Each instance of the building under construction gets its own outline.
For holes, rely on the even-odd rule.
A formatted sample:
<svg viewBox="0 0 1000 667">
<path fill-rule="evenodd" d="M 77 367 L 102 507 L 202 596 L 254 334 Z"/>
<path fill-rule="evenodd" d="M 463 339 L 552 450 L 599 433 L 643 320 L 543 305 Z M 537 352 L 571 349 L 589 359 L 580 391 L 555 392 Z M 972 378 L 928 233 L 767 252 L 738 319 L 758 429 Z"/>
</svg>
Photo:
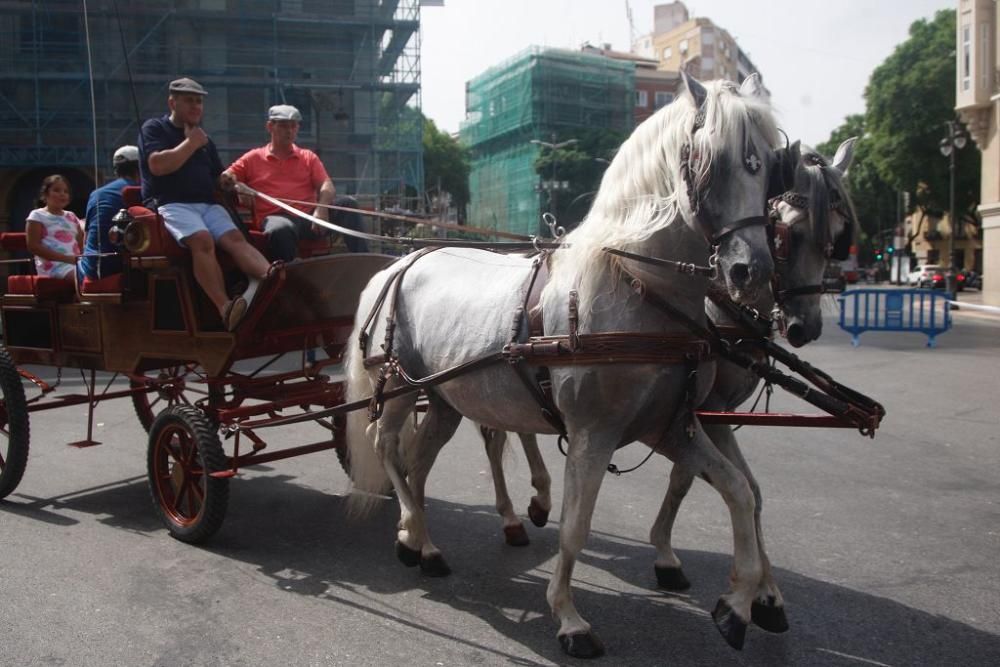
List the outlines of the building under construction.
<svg viewBox="0 0 1000 667">
<path fill-rule="evenodd" d="M 115 0 L 23 0 L 0 3 L 0 205 L 0 228 L 21 228 L 45 175 L 63 172 L 74 186 L 73 209 L 81 214 L 88 190 L 107 179 L 112 151 L 122 144 L 135 143 L 141 120 L 166 113 L 167 83 L 183 75 L 195 78 L 208 90 L 204 126 L 217 145 L 225 165 L 251 147 L 266 143 L 266 109 L 276 103 L 294 104 L 303 114 L 298 143 L 318 152 L 340 192 L 356 195 L 370 205 L 398 204 L 405 194 L 423 190 L 422 131 L 420 116 L 420 0 L 145 0 L 131 4 Z"/>
<path fill-rule="evenodd" d="M 472 150 L 469 217 L 471 225 L 531 235 L 538 233 L 543 201 L 542 183 L 534 164 L 543 148 L 532 140 L 556 143 L 582 129 L 602 128 L 627 134 L 633 127 L 634 63 L 579 52 L 533 47 L 488 70 L 467 84 L 466 119 L 461 128 L 461 140 Z M 560 187 L 556 178 L 548 187 Z"/>
</svg>

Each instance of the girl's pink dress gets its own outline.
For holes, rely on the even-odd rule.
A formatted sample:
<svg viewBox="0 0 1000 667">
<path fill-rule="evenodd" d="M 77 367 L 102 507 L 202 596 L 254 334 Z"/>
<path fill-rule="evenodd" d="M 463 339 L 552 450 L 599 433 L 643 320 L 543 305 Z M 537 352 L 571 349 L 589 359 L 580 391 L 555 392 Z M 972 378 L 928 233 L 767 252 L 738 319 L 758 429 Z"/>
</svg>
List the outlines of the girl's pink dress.
<svg viewBox="0 0 1000 667">
<path fill-rule="evenodd" d="M 78 231 L 82 226 L 81 222 L 73 212 L 66 210 L 60 215 L 54 215 L 44 208 L 32 210 L 26 221 L 38 223 L 42 226 L 41 242 L 44 246 L 59 253 L 77 255 L 81 254 L 81 249 L 78 243 Z M 35 263 L 37 274 L 41 276 L 64 278 L 72 276 L 76 264 L 54 261 L 36 256 Z"/>
</svg>

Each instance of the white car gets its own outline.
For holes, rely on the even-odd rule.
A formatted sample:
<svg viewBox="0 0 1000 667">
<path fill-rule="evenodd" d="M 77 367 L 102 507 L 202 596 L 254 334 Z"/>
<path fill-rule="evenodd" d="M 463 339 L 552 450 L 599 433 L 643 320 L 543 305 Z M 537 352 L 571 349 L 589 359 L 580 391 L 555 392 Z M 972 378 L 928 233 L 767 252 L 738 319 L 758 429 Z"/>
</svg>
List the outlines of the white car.
<svg viewBox="0 0 1000 667">
<path fill-rule="evenodd" d="M 910 271 L 907 275 L 907 284 L 919 287 L 931 287 L 944 286 L 945 278 L 945 268 L 939 265 L 925 265 L 917 265 L 914 270 Z"/>
</svg>

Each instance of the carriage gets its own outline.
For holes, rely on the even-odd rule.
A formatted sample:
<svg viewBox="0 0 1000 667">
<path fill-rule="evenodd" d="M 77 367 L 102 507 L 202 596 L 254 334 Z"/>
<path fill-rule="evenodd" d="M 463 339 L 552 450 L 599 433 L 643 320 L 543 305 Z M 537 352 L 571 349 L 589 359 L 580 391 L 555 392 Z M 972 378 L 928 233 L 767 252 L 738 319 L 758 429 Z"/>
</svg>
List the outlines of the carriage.
<svg viewBox="0 0 1000 667">
<path fill-rule="evenodd" d="M 324 433 L 317 442 L 275 450 L 257 432 L 283 418 L 343 403 L 342 384 L 332 379 L 329 368 L 337 364 L 350 333 L 359 293 L 371 276 L 395 258 L 370 253 L 340 253 L 328 240 L 308 242 L 300 250 L 308 257 L 290 264 L 276 264 L 235 332 L 226 331 L 217 312 L 194 281 L 186 251 L 173 241 L 156 215 L 135 203 L 135 193 L 125 190 L 128 213 L 118 224 L 123 237 L 122 257 L 126 271 L 74 287 L 73 281 L 29 275 L 10 275 L 0 304 L 5 350 L 0 350 L 1 423 L 6 442 L 0 444 L 0 498 L 8 496 L 19 484 L 28 460 L 31 413 L 70 406 L 87 405 L 86 437 L 70 445 L 85 447 L 100 444 L 93 439 L 95 407 L 105 400 L 129 398 L 139 421 L 148 434 L 148 481 L 157 510 L 172 535 L 189 543 L 205 539 L 219 528 L 225 516 L 229 481 L 242 467 L 329 449 L 343 450 L 343 417 L 316 418 Z M 85 391 L 65 393 L 59 390 L 63 369 L 79 369 Z M 0 240 L 6 250 L 24 249 L 24 234 L 5 233 Z M 29 368 L 36 365 L 59 368 L 58 381 L 48 383 Z M 281 356 L 299 356 L 296 369 L 268 372 Z M 315 361 L 306 351 L 321 348 L 326 356 Z M 252 427 L 230 431 L 230 426 L 250 420 Z M 34 389 L 26 395 L 22 378 Z"/>
<path fill-rule="evenodd" d="M 721 596 L 711 617 L 730 646 L 741 649 L 750 622 L 775 633 L 789 628 L 760 536 L 758 492 L 734 441 L 719 443 L 705 428 L 713 423 L 801 423 L 798 416 L 768 415 L 762 419 L 696 411 L 713 387 L 698 381 L 698 371 L 722 360 L 781 386 L 832 415 L 811 425 L 853 427 L 871 436 L 886 412 L 879 405 L 756 335 L 754 350 L 744 351 L 742 333 L 730 341 L 706 321 L 709 277 L 717 280 L 755 331 L 762 320 L 751 304 L 759 295 L 774 295 L 779 310 L 799 313 L 800 345 L 819 335 L 806 331 L 809 319 L 818 321 L 819 278 L 826 261 L 852 240 L 851 215 L 840 215 L 837 232 L 828 222 L 825 176 L 803 194 L 770 170 L 790 164 L 797 175 L 803 164 L 779 143 L 761 87 L 753 76 L 739 88 L 717 81 L 708 89 L 684 75 L 688 95 L 639 127 L 612 162 L 588 219 L 563 244 L 517 243 L 518 249 L 557 247 L 540 300 L 545 335 L 535 335 L 531 289 L 548 258 L 483 253 L 501 244 L 468 242 L 461 251 L 420 252 L 384 271 L 391 258 L 375 255 L 316 257 L 274 268 L 236 332 L 228 333 L 194 287 L 184 256 L 151 211 L 133 209 L 124 235 L 127 271 L 111 286 L 84 284 L 79 293 L 54 295 L 41 279 L 16 280 L 0 304 L 10 355 L 0 369 L 8 450 L 0 484 L 0 498 L 16 487 L 28 456 L 28 412 L 64 405 L 88 403 L 88 446 L 95 403 L 130 395 L 149 434 L 149 480 L 156 507 L 173 535 L 189 542 L 205 539 L 221 526 L 228 499 L 228 480 L 243 466 L 326 449 L 349 453 L 350 472 L 362 504 L 393 485 L 402 508 L 395 551 L 402 561 L 439 577 L 451 571 L 430 538 L 423 512 L 424 484 L 437 453 L 465 416 L 494 429 L 557 434 L 568 443 L 559 559 L 547 593 L 564 651 L 575 657 L 597 657 L 604 647 L 575 607 L 570 592 L 573 566 L 587 533 L 601 478 L 616 447 L 637 439 L 676 462 L 665 502 L 651 535 L 658 552 L 657 576 L 681 573 L 668 536 L 678 505 L 696 475 L 705 478 L 727 501 L 734 529 L 734 569 L 729 592 Z M 77 367 L 91 372 L 86 394 L 45 401 L 52 388 L 14 363 Z M 329 432 L 318 442 L 270 452 L 258 429 L 304 421 L 318 422 Z M 778 255 L 789 252 L 797 236 L 809 272 L 785 258 L 784 283 L 771 284 Z M 404 454 L 400 432 L 419 408 L 416 393 L 426 390 L 426 414 Z M 129 377 L 129 390 L 97 393 L 95 375 L 98 369 Z M 301 371 L 264 374 L 275 357 L 298 350 L 304 359 Z M 824 221 L 796 230 L 783 221 L 782 206 L 808 211 L 807 219 Z M 322 372 L 346 354 L 344 385 Z M 777 359 L 805 377 L 814 387 L 784 375 L 767 362 Z M 251 372 L 233 370 L 233 363 L 270 354 Z M 305 351 L 319 346 L 327 352 L 327 361 L 307 365 Z M 42 394 L 26 401 L 19 375 L 36 383 Z M 777 221 L 760 208 L 775 191 L 785 197 L 773 205 Z M 548 377 L 523 378 L 526 367 L 552 367 Z M 849 160 L 839 153 L 832 166 L 841 174 Z M 372 341 L 383 341 L 381 354 L 372 352 Z M 233 447 L 227 456 L 219 432 Z M 709 187 L 719 178 L 729 187 Z"/>
</svg>

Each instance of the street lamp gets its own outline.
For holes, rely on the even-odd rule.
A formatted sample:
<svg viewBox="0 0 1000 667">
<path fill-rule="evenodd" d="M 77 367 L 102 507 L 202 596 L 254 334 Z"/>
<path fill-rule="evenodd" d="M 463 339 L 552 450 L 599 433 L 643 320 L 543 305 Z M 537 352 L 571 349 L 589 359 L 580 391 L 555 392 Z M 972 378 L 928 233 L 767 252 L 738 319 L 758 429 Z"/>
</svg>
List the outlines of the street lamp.
<svg viewBox="0 0 1000 667">
<path fill-rule="evenodd" d="M 558 150 L 577 143 L 579 141 L 575 138 L 556 143 L 556 133 L 552 132 L 552 142 L 547 142 L 535 139 L 531 140 L 530 143 L 549 149 L 552 153 L 552 176 L 547 189 L 549 193 L 549 212 L 557 216 L 556 202 L 557 204 L 557 192 L 559 188 L 559 183 L 557 179 Z"/>
<path fill-rule="evenodd" d="M 940 140 L 939 147 L 942 155 L 949 158 L 949 170 L 950 180 L 949 184 L 950 220 L 951 228 L 947 242 L 946 289 L 954 298 L 957 293 L 955 289 L 954 254 L 954 238 L 960 226 L 956 219 L 955 200 L 955 155 L 957 150 L 961 150 L 967 143 L 968 136 L 958 121 L 950 120 L 945 123 L 947 130 L 946 136 Z"/>
</svg>

